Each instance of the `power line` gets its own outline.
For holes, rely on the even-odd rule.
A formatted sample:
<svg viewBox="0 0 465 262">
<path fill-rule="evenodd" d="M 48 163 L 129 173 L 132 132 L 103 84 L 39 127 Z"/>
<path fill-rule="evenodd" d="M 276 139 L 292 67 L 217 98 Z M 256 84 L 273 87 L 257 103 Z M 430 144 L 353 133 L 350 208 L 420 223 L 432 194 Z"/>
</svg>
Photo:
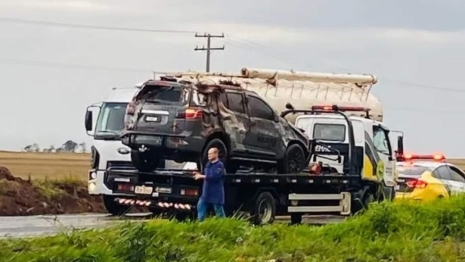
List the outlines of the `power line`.
<svg viewBox="0 0 465 262">
<path fill-rule="evenodd" d="M 207 48 L 204 47 L 200 48 L 199 49 L 197 45 L 194 51 L 205 51 L 207 52 L 206 57 L 206 72 L 210 72 L 210 61 L 211 51 L 216 50 L 224 50 L 225 46 L 223 45 L 224 46 L 220 48 L 216 47 L 211 47 L 211 38 L 224 38 L 224 34 L 220 35 L 214 35 L 203 33 L 205 34 L 201 35 L 196 34 L 195 37 L 198 37 L 207 38 Z"/>
<path fill-rule="evenodd" d="M 225 41 L 232 45 L 242 49 L 257 53 L 266 55 L 267 56 L 290 65 L 294 65 L 299 64 L 289 59 L 292 54 L 280 52 L 286 55 L 287 59 L 282 58 L 273 54 L 265 54 L 264 48 L 269 48 L 269 46 L 259 43 L 254 42 L 234 35 L 228 34 L 229 39 Z M 454 88 L 450 87 L 435 86 L 419 83 L 414 83 L 406 81 L 389 78 L 380 77 L 383 81 L 405 85 L 419 88 L 435 90 L 440 90 L 454 92 L 465 92 L 465 89 Z M 319 63 L 325 64 L 330 67 L 342 70 L 353 71 L 353 70 L 347 68 L 329 64 L 329 63 L 320 61 Z"/>
<path fill-rule="evenodd" d="M 117 71 L 136 72 L 151 72 L 154 70 L 148 69 L 123 68 L 114 67 L 94 66 L 90 65 L 86 65 L 66 63 L 55 62 L 43 61 L 23 60 L 17 59 L 4 59 L 0 58 L 0 63 L 7 64 L 15 64 L 33 66 L 43 66 L 59 68 L 73 68 L 93 70 Z"/>
<path fill-rule="evenodd" d="M 196 31 L 180 30 L 156 29 L 143 29 L 139 28 L 119 27 L 102 26 L 92 25 L 78 24 L 62 23 L 45 21 L 33 20 L 20 19 L 14 18 L 0 17 L 0 22 L 8 23 L 27 24 L 31 25 L 48 26 L 62 27 L 75 28 L 89 29 L 102 30 L 125 31 L 137 32 L 160 33 L 171 33 L 192 34 Z"/>
</svg>

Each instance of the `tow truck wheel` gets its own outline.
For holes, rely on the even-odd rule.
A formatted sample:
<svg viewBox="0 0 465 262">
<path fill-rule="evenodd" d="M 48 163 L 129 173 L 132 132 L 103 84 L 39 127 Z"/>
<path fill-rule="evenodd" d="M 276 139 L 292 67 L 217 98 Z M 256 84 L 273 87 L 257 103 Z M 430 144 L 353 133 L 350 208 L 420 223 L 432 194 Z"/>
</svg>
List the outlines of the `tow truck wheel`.
<svg viewBox="0 0 465 262">
<path fill-rule="evenodd" d="M 131 153 L 131 161 L 134 167 L 140 171 L 145 172 L 149 172 L 154 170 L 159 167 L 164 169 L 164 163 L 166 162 L 150 152 L 141 152 L 137 150 L 132 150 Z"/>
<path fill-rule="evenodd" d="M 305 167 L 305 164 L 306 160 L 304 151 L 300 145 L 296 144 L 291 144 L 287 149 L 283 160 L 280 161 L 278 165 L 278 172 L 284 174 L 294 173 L 298 173 L 302 171 Z"/>
<path fill-rule="evenodd" d="M 302 220 L 302 214 L 298 213 L 292 213 L 291 216 L 291 224 L 301 224 Z"/>
<path fill-rule="evenodd" d="M 103 201 L 105 209 L 112 215 L 115 216 L 121 216 L 125 214 L 129 211 L 130 207 L 122 205 L 118 204 L 120 203 L 115 202 L 115 196 L 107 195 L 103 195 Z"/>
<path fill-rule="evenodd" d="M 273 223 L 275 219 L 276 209 L 276 202 L 274 198 L 271 193 L 267 192 L 261 192 L 255 200 L 255 202 L 251 213 L 252 223 L 258 225 L 269 224 Z"/>
</svg>

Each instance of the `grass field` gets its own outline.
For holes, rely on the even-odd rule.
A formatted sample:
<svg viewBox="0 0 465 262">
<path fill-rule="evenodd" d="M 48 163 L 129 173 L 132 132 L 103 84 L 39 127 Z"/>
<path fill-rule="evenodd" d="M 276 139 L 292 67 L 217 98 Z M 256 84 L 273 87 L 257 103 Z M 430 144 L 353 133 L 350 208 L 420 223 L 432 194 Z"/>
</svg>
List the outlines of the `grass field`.
<svg viewBox="0 0 465 262">
<path fill-rule="evenodd" d="M 9 169 L 14 176 L 20 177 L 26 179 L 30 177 L 32 179 L 54 179 L 71 178 L 86 181 L 87 179 L 87 173 L 90 167 L 90 154 L 84 153 L 39 153 L 17 152 L 0 151 L 0 165 Z"/>
<path fill-rule="evenodd" d="M 71 178 L 86 181 L 87 179 L 87 173 L 90 167 L 90 154 L 85 153 L 36 153 L 18 152 L 0 151 L 0 165 L 8 168 L 14 176 L 17 176 L 26 179 L 30 177 L 33 179 L 52 179 Z M 451 159 L 448 161 L 459 166 L 460 168 L 465 169 L 465 159 Z"/>
<path fill-rule="evenodd" d="M 242 262 L 278 261 L 287 262 L 302 262 L 307 261 L 324 262 L 328 261 L 373 262 L 383 261 L 416 262 L 465 261 L 465 198 L 460 197 L 448 200 L 440 200 L 425 204 L 413 203 L 393 203 L 373 204 L 365 214 L 350 218 L 344 223 L 318 227 L 302 226 L 290 226 L 283 224 L 254 227 L 243 221 L 231 219 L 209 220 L 202 223 L 178 223 L 160 220 L 152 220 L 146 223 L 129 222 L 104 230 L 96 230 L 64 232 L 58 236 L 21 239 L 0 240 L 0 251 L 2 261 L 20 262 L 27 261 L 92 261 L 119 262 L 170 261 L 189 262 L 193 261 Z"/>
</svg>

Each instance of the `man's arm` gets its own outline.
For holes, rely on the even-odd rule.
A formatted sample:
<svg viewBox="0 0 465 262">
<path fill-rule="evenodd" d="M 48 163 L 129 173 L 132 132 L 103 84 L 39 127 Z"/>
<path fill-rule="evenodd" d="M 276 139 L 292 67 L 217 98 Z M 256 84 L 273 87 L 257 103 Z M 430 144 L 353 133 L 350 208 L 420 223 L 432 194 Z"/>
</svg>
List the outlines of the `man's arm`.
<svg viewBox="0 0 465 262">
<path fill-rule="evenodd" d="M 210 173 L 206 175 L 205 178 L 206 181 L 210 181 L 213 182 L 222 180 L 224 175 L 224 168 L 223 164 L 220 164 L 212 170 L 214 172 L 208 172 Z"/>
</svg>

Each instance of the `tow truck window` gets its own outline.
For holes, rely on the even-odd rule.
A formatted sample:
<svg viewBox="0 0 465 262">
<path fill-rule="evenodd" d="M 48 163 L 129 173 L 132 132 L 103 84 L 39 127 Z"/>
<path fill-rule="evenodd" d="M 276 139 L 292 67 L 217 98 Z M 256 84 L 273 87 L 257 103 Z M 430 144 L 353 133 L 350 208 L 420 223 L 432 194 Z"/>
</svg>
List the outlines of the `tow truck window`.
<svg viewBox="0 0 465 262">
<path fill-rule="evenodd" d="M 390 153 L 389 140 L 388 135 L 387 137 L 386 132 L 382 127 L 378 126 L 373 126 L 373 143 L 376 150 L 381 153 L 387 155 L 391 155 Z"/>
<path fill-rule="evenodd" d="M 345 125 L 337 124 L 326 124 L 318 123 L 314 125 L 313 135 L 313 139 L 318 140 L 331 141 L 340 142 L 344 142 L 345 140 L 345 132 L 346 128 Z"/>
<path fill-rule="evenodd" d="M 110 134 L 119 136 L 124 127 L 124 119 L 126 111 L 127 103 L 107 103 L 103 105 L 103 106 L 97 120 L 96 129 L 96 135 L 106 134 Z"/>
</svg>

